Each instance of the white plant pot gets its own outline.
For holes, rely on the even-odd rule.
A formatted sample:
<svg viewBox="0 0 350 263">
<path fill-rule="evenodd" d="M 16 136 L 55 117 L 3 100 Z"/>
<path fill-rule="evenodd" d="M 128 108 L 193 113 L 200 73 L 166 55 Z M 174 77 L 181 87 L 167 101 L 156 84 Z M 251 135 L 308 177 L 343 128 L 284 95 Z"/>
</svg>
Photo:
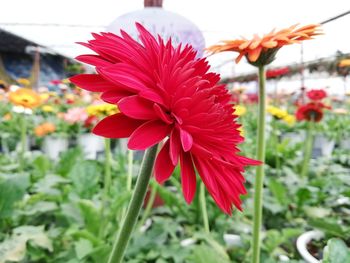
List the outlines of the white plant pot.
<svg viewBox="0 0 350 263">
<path fill-rule="evenodd" d="M 311 240 L 319 240 L 324 237 L 324 233 L 318 230 L 313 230 L 311 231 L 306 232 L 299 236 L 296 242 L 297 249 L 299 253 L 302 257 L 307 263 L 320 263 L 321 261 L 312 256 L 307 249 L 308 242 L 309 244 Z"/>
<path fill-rule="evenodd" d="M 68 149 L 69 141 L 68 143 L 68 138 L 64 137 L 50 136 L 48 136 L 44 138 L 44 139 L 42 148 L 44 153 L 51 159 L 56 160 L 59 158 L 60 154 Z"/>
<path fill-rule="evenodd" d="M 335 145 L 335 141 L 327 138 L 328 137 L 322 136 L 324 135 L 317 134 L 314 139 L 313 149 L 312 156 L 314 158 L 321 157 L 329 157 L 331 156 Z"/>
<path fill-rule="evenodd" d="M 78 137 L 78 145 L 81 146 L 86 159 L 97 159 L 98 154 L 104 152 L 104 139 L 91 133 L 87 134 L 83 134 Z"/>
</svg>

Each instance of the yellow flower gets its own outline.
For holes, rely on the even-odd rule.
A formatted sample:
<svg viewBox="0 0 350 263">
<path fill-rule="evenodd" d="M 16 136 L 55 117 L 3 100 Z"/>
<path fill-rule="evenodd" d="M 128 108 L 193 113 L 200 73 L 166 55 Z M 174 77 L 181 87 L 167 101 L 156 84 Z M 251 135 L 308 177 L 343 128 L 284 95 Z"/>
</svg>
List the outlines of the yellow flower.
<svg viewBox="0 0 350 263">
<path fill-rule="evenodd" d="M 49 93 L 41 93 L 40 96 L 42 100 L 43 101 L 47 101 L 49 99 L 50 95 Z"/>
<path fill-rule="evenodd" d="M 20 78 L 16 80 L 18 81 L 17 82 L 21 85 L 26 87 L 30 86 L 30 81 L 28 79 L 24 78 Z"/>
<path fill-rule="evenodd" d="M 268 106 L 267 108 L 267 112 L 268 112 L 273 116 L 279 119 L 281 119 L 288 115 L 288 112 L 282 109 L 272 106 Z"/>
<path fill-rule="evenodd" d="M 350 65 L 350 59 L 344 59 L 340 61 L 338 65 L 340 67 L 349 67 Z"/>
<path fill-rule="evenodd" d="M 118 113 L 119 111 L 116 105 L 108 104 L 97 104 L 95 105 L 91 105 L 86 108 L 87 112 L 89 116 L 95 116 L 102 117 L 112 115 Z"/>
<path fill-rule="evenodd" d="M 287 115 L 281 119 L 284 121 L 290 126 L 293 126 L 295 124 L 296 120 L 296 119 L 294 115 L 287 114 L 289 115 Z"/>
<path fill-rule="evenodd" d="M 55 112 L 54 106 L 53 108 L 51 105 L 44 105 L 41 107 L 42 111 L 46 112 L 51 113 Z"/>
<path fill-rule="evenodd" d="M 234 108 L 234 114 L 238 116 L 243 116 L 247 111 L 246 107 L 239 105 L 235 105 Z"/>
<path fill-rule="evenodd" d="M 14 105 L 19 106 L 23 106 L 23 107 L 32 109 L 40 105 L 41 103 L 41 99 L 39 95 L 40 94 L 38 94 L 32 90 L 27 88 L 21 88 L 17 90 L 9 93 L 9 99 Z"/>
</svg>

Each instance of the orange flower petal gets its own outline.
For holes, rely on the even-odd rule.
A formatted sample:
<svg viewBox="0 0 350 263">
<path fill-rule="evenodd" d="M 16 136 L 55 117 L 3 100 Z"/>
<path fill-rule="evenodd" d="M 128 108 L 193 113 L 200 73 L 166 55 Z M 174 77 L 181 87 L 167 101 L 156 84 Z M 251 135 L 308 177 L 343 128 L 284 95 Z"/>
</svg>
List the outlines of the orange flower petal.
<svg viewBox="0 0 350 263">
<path fill-rule="evenodd" d="M 262 49 L 262 47 L 258 47 L 258 48 L 248 51 L 248 60 L 251 62 L 253 62 L 257 61 L 257 60 L 259 57 L 261 53 Z"/>
</svg>

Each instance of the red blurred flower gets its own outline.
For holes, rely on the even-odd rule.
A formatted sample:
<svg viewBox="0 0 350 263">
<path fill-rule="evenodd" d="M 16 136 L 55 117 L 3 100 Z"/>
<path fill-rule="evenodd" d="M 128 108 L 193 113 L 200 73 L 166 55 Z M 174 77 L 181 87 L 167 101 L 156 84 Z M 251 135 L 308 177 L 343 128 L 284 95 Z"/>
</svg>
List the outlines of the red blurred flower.
<svg viewBox="0 0 350 263">
<path fill-rule="evenodd" d="M 324 98 L 328 96 L 327 95 L 326 91 L 325 91 L 321 89 L 313 89 L 315 90 L 311 90 L 307 92 L 307 95 L 309 99 L 317 101 L 324 99 Z"/>
<path fill-rule="evenodd" d="M 310 121 L 319 122 L 323 117 L 323 109 L 325 108 L 330 109 L 330 107 L 323 104 L 324 103 L 318 102 L 310 102 L 306 104 L 301 106 L 297 109 L 296 115 L 296 119 L 299 121 L 306 120 L 306 121 Z"/>
<path fill-rule="evenodd" d="M 157 157 L 155 164 L 155 178 L 161 184 L 170 177 L 176 165 L 180 162 L 183 194 L 188 203 L 192 202 L 196 189 L 196 169 L 209 192 L 219 207 L 227 214 L 231 214 L 234 205 L 241 210 L 240 195 L 247 193 L 244 184 L 245 180 L 242 175 L 245 166 L 258 164 L 258 162 L 239 155 L 237 146 L 244 138 L 240 136 L 230 100 L 230 96 L 223 85 L 218 85 L 219 75 L 207 72 L 210 67 L 205 59 L 196 59 L 196 53 L 189 45 L 173 47 L 170 40 L 166 43 L 159 37 L 157 41 L 141 24 L 136 24 L 141 42 L 137 42 L 122 30 L 121 37 L 110 33 L 93 34 L 94 39 L 83 45 L 96 52 L 96 55 L 84 55 L 77 57 L 80 61 L 95 66 L 98 74 L 83 74 L 72 77 L 71 81 L 80 87 L 89 91 L 102 92 L 101 98 L 106 102 L 119 105 L 120 113 L 106 117 L 92 130 L 95 134 L 110 138 L 118 138 L 129 137 L 128 148 L 135 150 L 144 150 L 166 139 Z"/>
<path fill-rule="evenodd" d="M 289 74 L 289 68 L 287 67 L 282 67 L 284 68 L 273 69 L 267 70 L 266 73 L 266 77 L 269 78 L 277 78 L 287 74 L 288 72 Z"/>
<path fill-rule="evenodd" d="M 58 85 L 62 83 L 62 81 L 60 80 L 54 79 L 56 80 L 51 80 L 50 83 L 54 85 Z"/>
<path fill-rule="evenodd" d="M 254 104 L 258 103 L 259 99 L 259 97 L 257 93 L 248 93 L 243 95 L 245 95 L 245 96 L 243 100 L 243 103 L 248 104 Z"/>
<path fill-rule="evenodd" d="M 89 116 L 84 122 L 84 127 L 88 129 L 90 129 L 98 123 L 98 118 L 95 116 Z"/>
</svg>

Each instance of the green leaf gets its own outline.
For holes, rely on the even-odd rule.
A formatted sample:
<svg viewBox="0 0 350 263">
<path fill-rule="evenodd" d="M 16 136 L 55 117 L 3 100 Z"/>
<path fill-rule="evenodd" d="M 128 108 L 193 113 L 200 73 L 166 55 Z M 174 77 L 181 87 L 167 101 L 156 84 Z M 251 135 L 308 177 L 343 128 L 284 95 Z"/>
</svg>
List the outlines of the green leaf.
<svg viewBox="0 0 350 263">
<path fill-rule="evenodd" d="M 222 257 L 220 254 L 210 247 L 206 245 L 202 244 L 202 245 L 197 246 L 193 249 L 193 253 L 190 257 L 190 261 L 188 262 L 197 263 L 219 263 L 217 262 L 224 263 L 229 263 L 230 261 Z"/>
<path fill-rule="evenodd" d="M 329 209 L 321 207 L 310 207 L 308 206 L 304 208 L 305 213 L 310 217 L 317 218 L 323 218 L 329 216 L 331 213 L 331 209 Z"/>
<path fill-rule="evenodd" d="M 32 205 L 27 205 L 25 206 L 25 210 L 20 212 L 22 214 L 30 216 L 46 213 L 54 211 L 58 209 L 58 208 L 57 204 L 53 202 L 44 201 L 40 201 Z"/>
<path fill-rule="evenodd" d="M 68 176 L 72 181 L 75 189 L 79 195 L 83 198 L 91 198 L 93 194 L 99 189 L 98 184 L 99 179 L 102 171 L 100 167 L 97 162 L 89 160 L 91 161 L 84 161 L 76 163 L 72 168 L 68 175 Z"/>
<path fill-rule="evenodd" d="M 309 224 L 314 227 L 324 231 L 332 235 L 334 235 L 340 237 L 344 236 L 349 230 L 347 230 L 343 229 L 341 225 L 334 219 L 330 218 L 324 218 L 322 219 L 316 218 L 314 219 L 310 219 Z"/>
<path fill-rule="evenodd" d="M 101 220 L 100 211 L 91 200 L 80 200 L 79 199 L 78 204 L 79 207 L 85 223 L 85 228 L 92 233 L 98 235 L 101 224 Z"/>
<path fill-rule="evenodd" d="M 350 251 L 349 249 L 346 245 L 341 239 L 333 238 L 329 240 L 328 239 L 327 245 L 324 250 L 324 258 L 322 262 L 325 263 L 350 263 Z"/>
<path fill-rule="evenodd" d="M 46 249 L 51 252 L 53 251 L 52 243 L 44 231 L 44 226 L 20 226 L 22 227 L 15 228 L 11 237 L 0 244 L 0 263 L 4 263 L 8 261 L 13 261 L 18 262 L 22 260 L 25 256 L 26 250 L 26 245 L 29 240 L 33 245 Z"/>
<path fill-rule="evenodd" d="M 312 195 L 310 190 L 306 188 L 301 188 L 297 191 L 296 195 L 297 199 L 297 203 L 299 207 L 303 206 L 308 200 L 310 200 Z"/>
<path fill-rule="evenodd" d="M 57 173 L 63 176 L 67 176 L 67 175 L 74 165 L 81 162 L 82 157 L 82 152 L 80 148 L 75 148 L 71 149 L 68 149 L 70 150 L 64 152 L 57 166 Z"/>
<path fill-rule="evenodd" d="M 8 175 L 0 177 L 0 218 L 5 218 L 11 216 L 15 203 L 19 201 L 23 198 L 26 189 L 29 185 L 29 177 L 26 175 L 13 175 L 7 176 Z"/>
<path fill-rule="evenodd" d="M 88 255 L 93 251 L 93 247 L 90 241 L 86 239 L 79 239 L 78 241 L 74 243 L 75 251 L 78 259 L 80 260 L 87 256 Z"/>
<path fill-rule="evenodd" d="M 45 176 L 46 172 L 50 169 L 51 165 L 51 161 L 44 155 L 39 155 L 32 163 L 32 164 L 36 172 L 36 174 L 35 172 L 36 177 L 41 177 Z"/>
<path fill-rule="evenodd" d="M 47 175 L 43 178 L 37 182 L 33 185 L 33 191 L 37 193 L 43 193 L 49 195 L 59 195 L 62 193 L 56 187 L 60 185 L 60 184 L 64 184 L 70 182 L 67 179 L 57 175 L 49 174 L 51 175 Z"/>
<path fill-rule="evenodd" d="M 202 233 L 198 234 L 198 233 L 193 236 L 196 238 L 201 239 L 207 242 L 221 257 L 228 260 L 229 258 L 229 257 L 226 252 L 223 246 L 211 237 L 210 235 Z"/>
<path fill-rule="evenodd" d="M 286 193 L 287 193 L 285 186 L 283 184 L 272 178 L 270 178 L 268 187 L 274 196 L 281 205 L 285 205 L 288 200 Z"/>
</svg>

